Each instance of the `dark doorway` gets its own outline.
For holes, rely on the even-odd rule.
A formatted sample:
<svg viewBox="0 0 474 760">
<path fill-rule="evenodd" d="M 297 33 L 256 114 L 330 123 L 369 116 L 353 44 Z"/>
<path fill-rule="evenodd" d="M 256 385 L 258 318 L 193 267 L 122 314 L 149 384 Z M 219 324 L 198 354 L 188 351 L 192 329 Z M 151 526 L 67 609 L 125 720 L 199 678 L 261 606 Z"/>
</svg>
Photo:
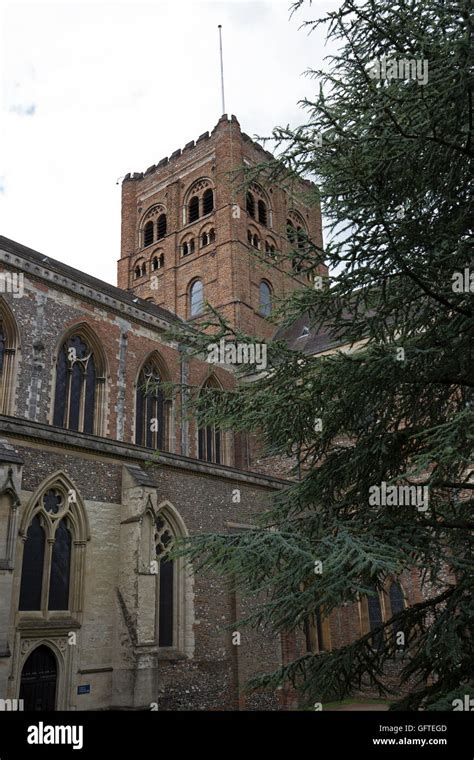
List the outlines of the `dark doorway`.
<svg viewBox="0 0 474 760">
<path fill-rule="evenodd" d="M 19 698 L 24 700 L 24 710 L 29 711 L 54 711 L 56 706 L 57 668 L 56 658 L 50 648 L 43 645 L 36 648 L 27 659 L 22 670 L 20 692 Z"/>
</svg>

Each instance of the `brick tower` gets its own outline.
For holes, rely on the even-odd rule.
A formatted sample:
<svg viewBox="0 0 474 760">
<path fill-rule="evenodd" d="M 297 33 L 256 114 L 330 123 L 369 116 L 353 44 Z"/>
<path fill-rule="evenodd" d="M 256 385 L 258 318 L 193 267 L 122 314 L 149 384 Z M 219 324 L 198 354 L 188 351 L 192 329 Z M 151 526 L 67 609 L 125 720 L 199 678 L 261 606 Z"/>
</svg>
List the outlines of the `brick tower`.
<svg viewBox="0 0 474 760">
<path fill-rule="evenodd" d="M 272 302 L 297 288 L 312 286 L 307 276 L 279 258 L 279 252 L 289 250 L 288 229 L 297 241 L 300 231 L 321 246 L 321 220 L 319 208 L 305 204 L 304 197 L 311 185 L 303 180 L 292 194 L 278 186 L 253 183 L 249 188 L 243 188 L 243 176 L 235 171 L 243 166 L 252 167 L 273 157 L 242 131 L 235 116 L 223 115 L 211 133 L 207 132 L 141 173 L 127 174 L 122 182 L 122 228 L 121 257 L 118 263 L 118 286 L 167 309 L 185 319 L 198 322 L 202 320 L 205 301 L 221 312 L 233 327 L 260 338 L 272 337 L 277 327 L 268 320 Z M 258 249 L 266 255 L 267 264 L 251 253 Z"/>
</svg>

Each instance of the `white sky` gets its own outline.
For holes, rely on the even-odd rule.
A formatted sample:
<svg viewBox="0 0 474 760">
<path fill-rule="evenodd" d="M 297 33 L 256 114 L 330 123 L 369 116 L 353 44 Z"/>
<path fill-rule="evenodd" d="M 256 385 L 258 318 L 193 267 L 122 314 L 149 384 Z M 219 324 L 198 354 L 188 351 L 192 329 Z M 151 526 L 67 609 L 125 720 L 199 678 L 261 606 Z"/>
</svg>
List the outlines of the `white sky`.
<svg viewBox="0 0 474 760">
<path fill-rule="evenodd" d="M 129 171 L 142 171 L 214 126 L 221 114 L 218 34 L 217 25 L 223 24 L 224 64 L 227 112 L 237 115 L 243 130 L 252 136 L 269 134 L 274 125 L 299 123 L 305 117 L 296 102 L 304 96 L 312 97 L 319 87 L 315 81 L 302 75 L 307 68 L 320 68 L 328 51 L 322 29 L 310 35 L 299 27 L 303 20 L 318 16 L 339 3 L 322 0 L 305 6 L 290 19 L 291 0 L 211 2 L 180 0 L 145 3 L 116 2 L 105 4 L 95 2 L 11 3 L 0 0 L 0 233 L 109 282 L 116 283 L 116 262 L 120 253 L 120 187 L 115 181 Z"/>
</svg>

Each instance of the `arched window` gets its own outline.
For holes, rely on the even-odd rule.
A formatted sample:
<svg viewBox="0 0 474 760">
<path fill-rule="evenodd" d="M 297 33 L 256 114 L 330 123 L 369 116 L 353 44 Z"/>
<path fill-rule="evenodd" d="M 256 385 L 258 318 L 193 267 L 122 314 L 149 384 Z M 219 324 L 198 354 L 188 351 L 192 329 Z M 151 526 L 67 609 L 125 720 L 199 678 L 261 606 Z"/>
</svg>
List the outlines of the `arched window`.
<svg viewBox="0 0 474 760">
<path fill-rule="evenodd" d="M 144 247 L 151 245 L 154 241 L 154 225 L 153 221 L 149 221 L 145 224 L 144 231 Z"/>
<path fill-rule="evenodd" d="M 250 217 L 255 218 L 255 200 L 253 194 L 249 191 L 246 195 L 246 210 Z"/>
<path fill-rule="evenodd" d="M 199 196 L 194 196 L 189 200 L 188 213 L 188 222 L 190 223 L 196 221 L 199 217 Z"/>
<path fill-rule="evenodd" d="M 20 593 L 19 610 L 40 610 L 42 601 L 43 568 L 44 560 L 45 535 L 38 514 L 32 521 L 27 534 L 27 538 L 24 549 Z"/>
<path fill-rule="evenodd" d="M 136 412 L 135 443 L 144 447 L 162 450 L 167 450 L 167 413 L 168 405 L 163 388 L 163 377 L 156 358 L 152 357 L 143 367 L 138 378 L 136 392 Z"/>
<path fill-rule="evenodd" d="M 209 243 L 208 233 L 206 232 L 204 232 L 201 237 L 201 247 L 206 247 Z"/>
<path fill-rule="evenodd" d="M 290 219 L 287 219 L 287 235 L 288 241 L 292 244 L 296 243 L 296 234 L 297 236 L 296 230 L 293 223 Z"/>
<path fill-rule="evenodd" d="M 247 235 L 248 243 L 252 246 L 253 238 L 251 230 L 248 230 Z"/>
<path fill-rule="evenodd" d="M 203 215 L 206 215 L 212 212 L 214 207 L 214 200 L 213 191 L 210 187 L 204 191 L 203 198 Z"/>
<path fill-rule="evenodd" d="M 220 429 L 214 425 L 208 425 L 198 429 L 198 457 L 200 460 L 219 464 L 222 463 L 222 438 Z M 214 393 L 220 387 L 217 381 L 213 378 L 209 378 L 201 389 L 201 396 L 205 399 L 206 395 Z"/>
<path fill-rule="evenodd" d="M 135 266 L 134 273 L 136 279 L 138 279 L 141 275 L 141 269 L 140 265 L 136 265 L 138 266 Z"/>
<path fill-rule="evenodd" d="M 145 276 L 146 274 L 146 264 L 144 261 L 141 266 L 141 276 Z"/>
<path fill-rule="evenodd" d="M 266 226 L 267 224 L 267 207 L 265 203 L 262 199 L 259 199 L 258 204 L 258 222 Z"/>
<path fill-rule="evenodd" d="M 105 364 L 103 356 L 97 348 L 92 348 L 90 340 L 83 329 L 71 334 L 63 343 L 58 353 L 56 364 L 56 376 L 53 424 L 57 426 L 86 433 L 100 434 L 102 427 L 100 416 L 103 409 L 105 376 Z"/>
<path fill-rule="evenodd" d="M 64 610 L 77 611 L 82 608 L 84 564 L 84 546 L 89 537 L 89 532 L 84 506 L 76 490 L 64 475 L 51 476 L 43 487 L 33 497 L 25 513 L 20 530 L 24 543 L 19 601 L 19 611 L 57 611 Z M 71 571 L 74 562 L 74 583 Z"/>
<path fill-rule="evenodd" d="M 260 247 L 260 242 L 258 237 L 255 233 L 252 238 L 252 244 L 254 248 L 259 249 Z"/>
<path fill-rule="evenodd" d="M 189 293 L 189 312 L 191 317 L 199 314 L 203 311 L 204 307 L 204 291 L 202 282 L 199 280 L 195 280 L 191 286 Z"/>
<path fill-rule="evenodd" d="M 383 620 L 380 599 L 379 595 L 375 588 L 372 588 L 373 593 L 367 596 L 368 615 L 369 621 L 369 627 L 371 631 L 375 629 L 382 624 Z M 379 650 L 383 648 L 384 642 L 384 638 L 383 631 L 374 634 L 372 641 L 372 646 Z"/>
<path fill-rule="evenodd" d="M 184 256 L 189 255 L 194 253 L 195 249 L 195 243 L 194 238 L 190 239 L 189 239 L 182 244 L 182 255 Z"/>
<path fill-rule="evenodd" d="M 9 415 L 13 413 L 14 400 L 15 396 L 15 381 L 16 375 L 15 368 L 17 356 L 17 350 L 20 344 L 20 338 L 16 322 L 12 312 L 9 306 L 4 299 L 0 297 L 0 413 Z"/>
<path fill-rule="evenodd" d="M 209 243 L 211 244 L 215 242 L 216 237 L 214 228 L 211 228 L 210 232 L 209 233 Z"/>
<path fill-rule="evenodd" d="M 405 609 L 405 600 L 402 588 L 399 582 L 394 581 L 389 585 L 388 596 L 390 607 L 390 612 L 389 617 L 392 617 Z M 401 632 L 403 632 L 403 627 L 400 621 L 392 623 L 392 633 L 395 643 L 395 647 L 399 650 L 404 649 L 404 644 L 402 645 L 397 639 L 397 635 Z"/>
<path fill-rule="evenodd" d="M 297 243 L 299 250 L 304 249 L 306 240 L 306 235 L 305 231 L 302 227 L 298 227 L 296 232 L 297 236 Z"/>
<path fill-rule="evenodd" d="M 260 314 L 266 317 L 270 315 L 272 310 L 271 295 L 271 289 L 269 285 L 266 281 L 261 281 L 259 291 L 259 302 Z"/>
<path fill-rule="evenodd" d="M 170 527 L 162 515 L 158 515 L 156 519 L 156 531 L 155 538 L 156 556 L 158 563 L 159 589 L 158 594 L 158 647 L 173 647 L 175 640 L 175 588 L 176 582 L 175 561 L 169 558 L 169 554 L 173 545 L 174 538 Z"/>
<path fill-rule="evenodd" d="M 152 270 L 155 271 L 159 268 L 158 256 L 154 256 L 152 260 Z"/>
<path fill-rule="evenodd" d="M 162 253 L 159 255 L 155 255 L 152 260 L 152 270 L 155 271 L 163 267 L 164 265 L 164 254 Z"/>
<path fill-rule="evenodd" d="M 166 236 L 167 232 L 167 219 L 166 214 L 162 214 L 158 217 L 157 226 L 157 240 L 161 239 Z"/>
</svg>

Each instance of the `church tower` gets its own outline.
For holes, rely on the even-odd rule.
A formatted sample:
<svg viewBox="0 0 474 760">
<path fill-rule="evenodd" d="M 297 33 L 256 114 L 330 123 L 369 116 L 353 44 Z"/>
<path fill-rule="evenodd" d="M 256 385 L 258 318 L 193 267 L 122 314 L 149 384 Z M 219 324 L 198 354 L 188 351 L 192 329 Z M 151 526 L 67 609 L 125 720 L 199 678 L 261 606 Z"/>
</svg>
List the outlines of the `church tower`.
<svg viewBox="0 0 474 760">
<path fill-rule="evenodd" d="M 243 166 L 251 168 L 273 157 L 242 131 L 235 116 L 223 115 L 211 133 L 207 132 L 141 173 L 126 174 L 122 184 L 122 228 L 121 257 L 118 263 L 118 286 L 169 310 L 184 319 L 198 323 L 202 320 L 206 301 L 221 312 L 232 326 L 258 338 L 272 337 L 277 326 L 268 320 L 274 302 L 297 288 L 313 287 L 307 275 L 289 262 L 281 260 L 280 254 L 298 245 L 306 236 L 317 244 L 322 245 L 320 208 L 304 203 L 312 184 L 301 180 L 293 194 L 276 185 L 253 182 L 249 188 L 243 187 L 244 177 L 237 170 Z M 265 262 L 254 255 L 256 249 L 265 254 Z M 326 268 L 322 266 L 319 274 L 326 275 Z"/>
</svg>

